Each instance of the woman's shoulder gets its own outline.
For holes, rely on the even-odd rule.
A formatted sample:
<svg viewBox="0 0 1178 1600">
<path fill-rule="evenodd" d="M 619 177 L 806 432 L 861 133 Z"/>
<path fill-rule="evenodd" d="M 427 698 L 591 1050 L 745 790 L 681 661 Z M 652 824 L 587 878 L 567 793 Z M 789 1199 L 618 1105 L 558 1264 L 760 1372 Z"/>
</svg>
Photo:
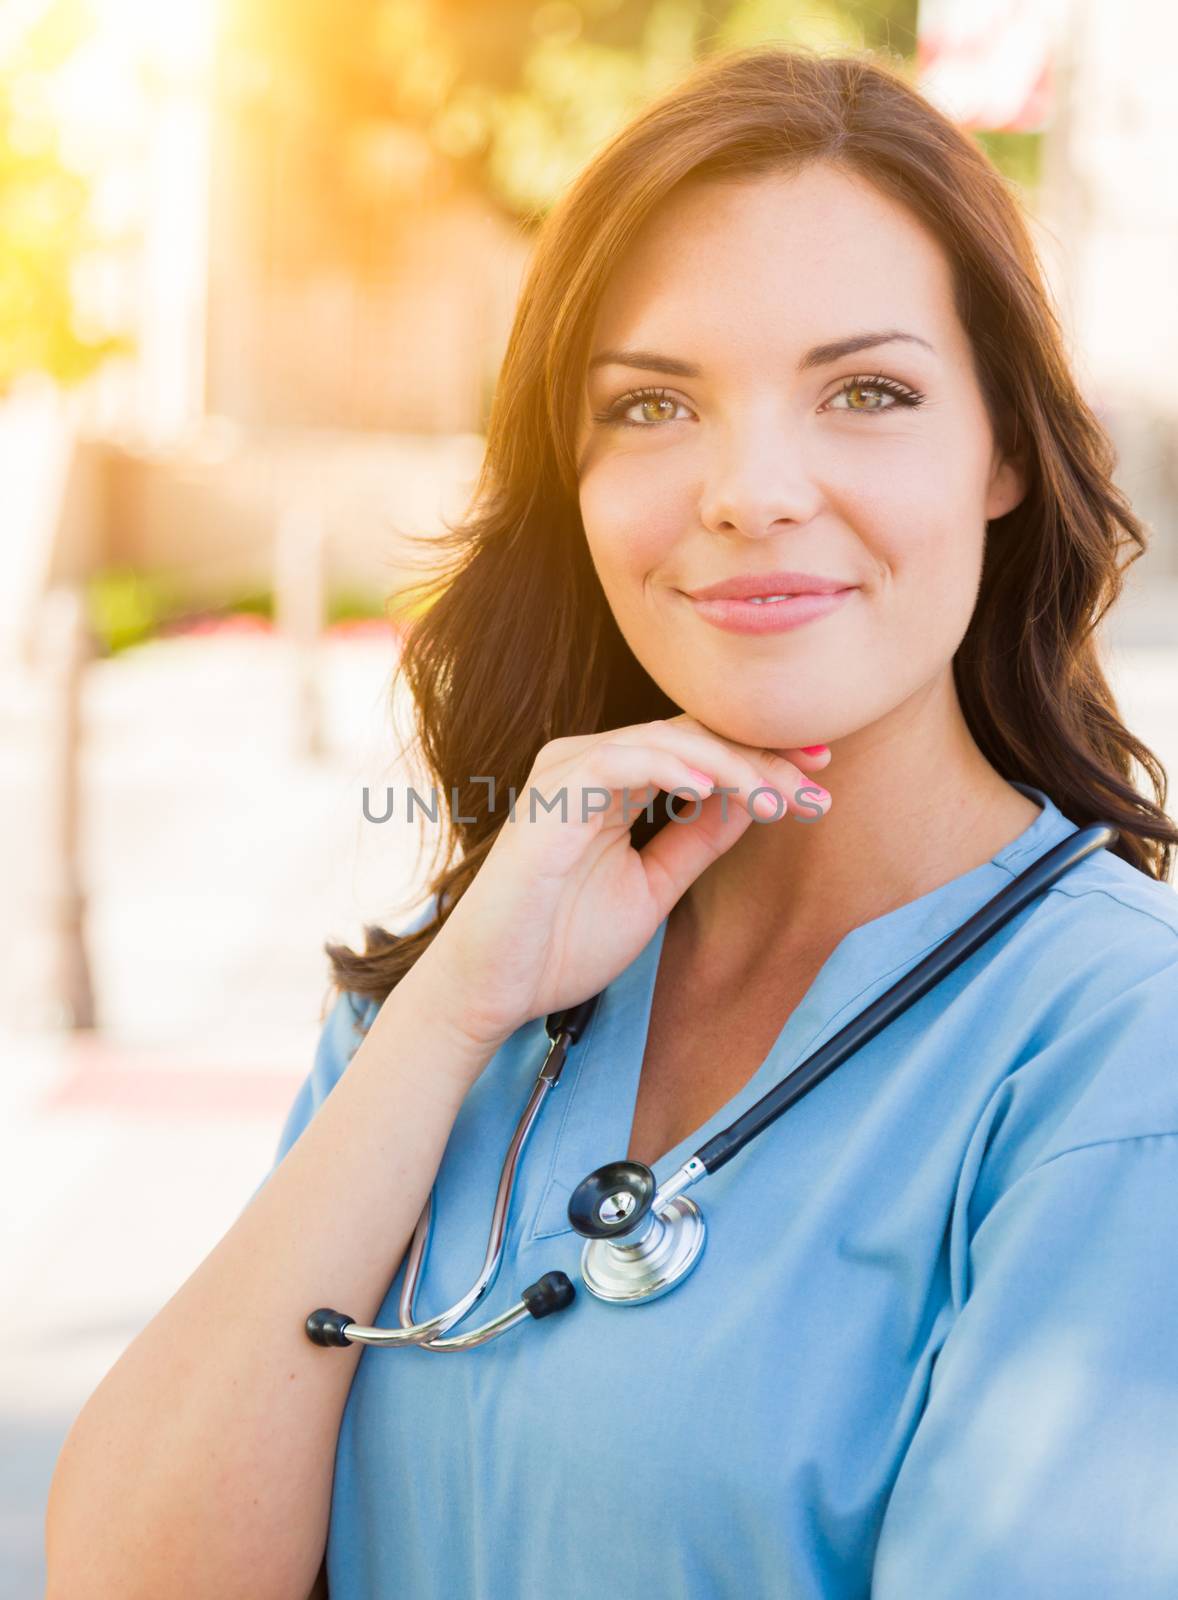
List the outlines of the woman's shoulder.
<svg viewBox="0 0 1178 1600">
<path fill-rule="evenodd" d="M 1051 888 L 1029 915 L 1000 972 L 1005 989 L 993 999 L 1014 1014 L 1015 1026 L 1002 1032 L 1018 1043 L 975 1128 L 978 1155 L 984 1147 L 985 1190 L 992 1201 L 1021 1174 L 1084 1147 L 1178 1135 L 1178 892 L 1102 850 L 1075 867 Z"/>
<path fill-rule="evenodd" d="M 329 1085 L 341 1075 L 380 1009 L 382 1001 L 345 989 L 335 989 L 325 1011 L 314 1069 Z M 390 931 L 397 937 L 405 937 L 425 927 L 433 918 L 438 897 L 431 892 L 416 910 L 396 920 Z"/>
<path fill-rule="evenodd" d="M 299 1087 L 282 1128 L 274 1162 L 274 1167 L 285 1157 L 342 1077 L 380 1008 L 380 1002 L 347 989 L 332 987 L 320 1018 L 319 1032 L 310 1068 Z M 431 895 L 417 911 L 398 921 L 393 932 L 401 936 L 416 931 L 432 918 L 437 898 Z"/>
<path fill-rule="evenodd" d="M 1019 969 L 1018 989 L 1026 1004 L 1050 1001 L 1053 1014 L 1061 1021 L 1094 1012 L 1146 980 L 1155 980 L 1159 995 L 1178 1007 L 1178 893 L 1170 884 L 1157 880 L 1103 848 L 1073 867 L 1023 913 L 1009 950 Z"/>
<path fill-rule="evenodd" d="M 1031 919 L 1025 956 L 1030 980 L 1039 975 L 1061 1040 L 1083 1037 L 1091 1044 L 1099 1037 L 1107 1054 L 1127 1055 L 1130 1037 L 1140 1045 L 1153 1040 L 1160 1048 L 1157 1062 L 1169 1079 L 1178 1041 L 1178 892 L 1104 849 L 1074 867 L 1045 894 L 1040 917 Z"/>
<path fill-rule="evenodd" d="M 1107 937 L 1133 944 L 1156 945 L 1178 952 L 1178 892 L 1171 884 L 1159 881 L 1106 848 L 1085 859 L 1060 879 L 1048 894 L 1058 902 L 1073 903 L 1068 915 L 1069 927 L 1078 934 L 1100 927 Z"/>
</svg>

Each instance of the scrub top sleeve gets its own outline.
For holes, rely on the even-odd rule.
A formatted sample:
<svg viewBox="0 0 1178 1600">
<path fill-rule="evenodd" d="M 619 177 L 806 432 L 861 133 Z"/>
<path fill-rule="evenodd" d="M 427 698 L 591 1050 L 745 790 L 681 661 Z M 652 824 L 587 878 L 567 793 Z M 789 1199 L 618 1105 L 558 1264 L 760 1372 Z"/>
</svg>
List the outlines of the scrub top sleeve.
<svg viewBox="0 0 1178 1600">
<path fill-rule="evenodd" d="M 881 1526 L 871 1586 L 871 1600 L 907 1600 L 927 1594 L 942 1600 L 1005 1600 L 1066 1594 L 1069 1600 L 1173 1600 L 1178 1586 L 1178 1133 L 1168 1131 L 1099 1141 L 1062 1152 L 1023 1174 L 1002 1197 L 979 1228 L 970 1247 L 973 1288 L 935 1359 L 925 1410 L 907 1447 Z"/>
<path fill-rule="evenodd" d="M 345 990 L 338 995 L 324 1023 L 316 1049 L 311 1070 L 301 1086 L 291 1107 L 280 1136 L 274 1162 L 276 1167 L 292 1147 L 339 1080 L 362 1040 L 369 1024 L 379 1009 L 378 1005 Z"/>
<path fill-rule="evenodd" d="M 340 991 L 322 1026 L 310 1071 L 297 1092 L 282 1129 L 271 1168 L 250 1198 L 251 1202 L 295 1143 L 341 1077 L 380 1008 L 380 1003 L 346 991 Z M 425 927 L 433 918 L 436 897 L 431 895 L 423 907 L 407 922 L 394 930 L 395 936 L 404 937 Z"/>
<path fill-rule="evenodd" d="M 247 1205 L 256 1197 L 300 1136 L 342 1075 L 379 1007 L 378 1002 L 370 1001 L 344 990 L 337 997 L 322 1027 L 310 1071 L 299 1088 L 285 1120 L 271 1167 L 251 1195 Z"/>
</svg>

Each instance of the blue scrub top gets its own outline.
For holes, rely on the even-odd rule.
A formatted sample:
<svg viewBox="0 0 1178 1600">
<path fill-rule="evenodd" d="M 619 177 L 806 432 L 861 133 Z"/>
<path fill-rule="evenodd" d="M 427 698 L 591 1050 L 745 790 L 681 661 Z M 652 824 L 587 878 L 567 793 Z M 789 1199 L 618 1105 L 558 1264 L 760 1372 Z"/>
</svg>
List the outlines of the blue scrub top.
<svg viewBox="0 0 1178 1600">
<path fill-rule="evenodd" d="M 542 1111 L 520 1170 L 500 1277 L 458 1332 L 505 1310 L 544 1272 L 561 1268 L 578 1287 L 572 1307 L 466 1353 L 363 1349 L 339 1432 L 326 1564 L 333 1600 L 642 1595 L 656 1599 L 991 1600 L 1178 1596 L 1178 894 L 1103 849 L 1077 867 L 692 1194 L 707 1218 L 707 1246 L 693 1274 L 664 1298 L 630 1307 L 599 1303 L 582 1286 L 566 1201 L 584 1174 L 627 1151 L 664 924 L 608 989 Z M 655 1164 L 660 1182 L 1074 826 L 1042 791 L 1020 784 L 1042 813 L 991 861 L 848 933 L 835 948 L 754 1077 L 703 1126 Z M 537 1018 L 502 1045 L 464 1100 L 438 1173 L 434 1235 L 415 1311 L 421 1319 L 455 1302 L 479 1274 L 503 1155 L 548 1044 Z M 339 1078 L 379 1006 L 346 993 L 338 997 L 280 1139 L 280 1161 Z M 398 1270 L 376 1322 L 397 1326 Z M 341 1214 L 340 1225 L 380 1229 L 382 1219 Z"/>
</svg>

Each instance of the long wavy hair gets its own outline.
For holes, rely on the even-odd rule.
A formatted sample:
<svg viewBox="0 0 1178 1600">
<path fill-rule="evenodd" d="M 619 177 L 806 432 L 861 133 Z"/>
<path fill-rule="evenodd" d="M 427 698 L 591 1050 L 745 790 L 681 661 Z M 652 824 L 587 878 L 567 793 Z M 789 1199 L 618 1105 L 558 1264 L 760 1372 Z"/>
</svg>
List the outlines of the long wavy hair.
<svg viewBox="0 0 1178 1600">
<path fill-rule="evenodd" d="M 686 179 L 751 177 L 825 159 L 861 176 L 910 210 L 938 241 L 953 266 L 956 308 L 968 336 L 997 444 L 1027 469 L 1028 491 L 1017 508 L 990 523 L 976 608 L 952 663 L 957 692 L 972 738 L 999 774 L 1040 788 L 1078 825 L 1103 817 L 1120 828 L 1115 852 L 1152 878 L 1167 879 L 1178 830 L 1165 813 L 1167 775 L 1157 757 L 1125 728 L 1101 667 L 1094 630 L 1122 589 L 1124 568 L 1145 552 L 1146 532 L 1113 482 L 1114 447 L 1079 391 L 1019 202 L 981 149 L 914 90 L 891 61 L 760 46 L 713 55 L 640 113 L 585 167 L 539 229 L 493 400 L 482 467 L 466 515 L 439 540 L 442 562 L 426 585 L 437 597 L 406 631 L 400 664 L 415 705 L 420 756 L 438 792 L 456 800 L 432 868 L 433 919 L 402 938 L 367 926 L 363 953 L 328 942 L 333 985 L 381 1001 L 422 953 L 476 874 L 506 814 L 473 775 L 495 776 L 497 796 L 523 789 L 538 749 L 552 737 L 596 732 L 680 711 L 635 659 L 617 627 L 590 559 L 579 510 L 574 443 L 595 313 L 612 266 L 654 208 Z M 667 819 L 656 807 L 633 824 L 639 849 Z M 1137 791 L 1134 762 L 1154 795 Z"/>
</svg>

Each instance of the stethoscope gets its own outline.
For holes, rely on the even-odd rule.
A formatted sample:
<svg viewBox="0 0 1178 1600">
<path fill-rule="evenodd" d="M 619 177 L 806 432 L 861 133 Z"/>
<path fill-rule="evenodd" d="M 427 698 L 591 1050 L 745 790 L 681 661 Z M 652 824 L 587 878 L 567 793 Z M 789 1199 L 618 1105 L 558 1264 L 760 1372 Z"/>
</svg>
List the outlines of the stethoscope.
<svg viewBox="0 0 1178 1600">
<path fill-rule="evenodd" d="M 585 1239 L 580 1265 L 585 1288 L 602 1301 L 631 1305 L 658 1298 L 677 1286 L 694 1269 L 704 1247 L 705 1229 L 702 1213 L 685 1191 L 725 1165 L 781 1115 L 973 953 L 1031 901 L 1088 856 L 1118 838 L 1115 827 L 1099 821 L 1073 833 L 1034 862 L 863 1011 L 790 1072 L 735 1121 L 700 1147 L 657 1191 L 654 1173 L 644 1163 L 623 1159 L 597 1168 L 576 1187 L 566 1210 L 573 1229 Z M 434 1194 L 427 1197 L 411 1243 L 398 1306 L 400 1329 L 359 1326 L 347 1315 L 323 1307 L 306 1318 L 305 1333 L 318 1346 L 415 1346 L 434 1351 L 467 1350 L 490 1341 L 527 1317 L 541 1319 L 570 1305 L 576 1292 L 564 1272 L 550 1271 L 522 1291 L 519 1301 L 505 1312 L 465 1334 L 442 1337 L 478 1303 L 495 1282 L 499 1270 L 517 1168 L 544 1101 L 558 1083 L 570 1047 L 582 1036 L 600 996 L 548 1016 L 544 1025 L 551 1042 L 508 1149 L 501 1172 L 483 1266 L 472 1288 L 450 1308 L 422 1323 L 414 1323 L 414 1301 L 430 1239 Z"/>
</svg>

